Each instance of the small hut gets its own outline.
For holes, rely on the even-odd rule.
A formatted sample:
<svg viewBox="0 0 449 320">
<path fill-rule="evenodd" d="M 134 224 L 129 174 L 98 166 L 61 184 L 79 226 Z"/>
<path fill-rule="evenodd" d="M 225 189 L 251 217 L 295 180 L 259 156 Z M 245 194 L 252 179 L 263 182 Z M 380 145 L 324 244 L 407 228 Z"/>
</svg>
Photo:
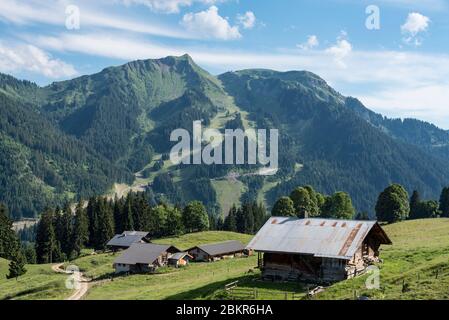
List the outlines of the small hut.
<svg viewBox="0 0 449 320">
<path fill-rule="evenodd" d="M 237 241 L 228 241 L 224 242 L 218 243 L 198 246 L 192 248 L 187 251 L 194 259 L 194 261 L 215 261 L 220 260 L 226 258 L 231 258 L 238 257 L 244 255 L 245 250 L 245 246 L 241 242 Z"/>
</svg>

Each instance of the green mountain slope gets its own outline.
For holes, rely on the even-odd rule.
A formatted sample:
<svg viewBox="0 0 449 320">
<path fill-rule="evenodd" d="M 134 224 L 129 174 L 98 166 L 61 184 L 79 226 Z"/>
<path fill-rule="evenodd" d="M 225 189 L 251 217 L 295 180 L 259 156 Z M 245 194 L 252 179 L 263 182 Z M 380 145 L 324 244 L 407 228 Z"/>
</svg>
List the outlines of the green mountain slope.
<svg viewBox="0 0 449 320">
<path fill-rule="evenodd" d="M 87 146 L 77 140 L 66 135 L 30 107 L 0 91 L 0 165 L 2 169 L 0 175 L 0 202 L 6 203 L 15 218 L 34 215 L 48 206 L 59 204 L 69 200 L 75 200 L 77 196 L 86 197 L 106 191 L 114 181 L 131 181 L 131 176 L 129 171 L 119 168 Z"/>
<path fill-rule="evenodd" d="M 282 73 L 265 70 L 248 70 L 221 75 L 220 79 L 239 105 L 254 117 L 259 127 L 268 126 L 279 129 L 281 136 L 280 160 L 285 178 L 289 174 L 294 174 L 272 189 L 268 194 L 268 202 L 273 203 L 277 197 L 288 194 L 295 186 L 309 184 L 326 193 L 342 190 L 351 194 L 358 209 L 372 211 L 378 193 L 388 184 L 394 182 L 403 184 L 410 190 L 417 188 L 427 196 L 436 197 L 442 186 L 449 181 L 449 171 L 444 160 L 393 137 L 372 125 L 346 105 L 346 99 L 332 89 L 321 78 L 307 72 L 292 72 Z M 302 170 L 294 173 L 293 168 L 296 163 L 304 164 Z"/>
<path fill-rule="evenodd" d="M 1 165 L 9 175 L 1 181 L 2 196 L 11 205 L 19 203 L 13 211 L 18 215 L 32 216 L 46 204 L 61 203 L 63 199 L 105 192 L 123 194 L 128 190 L 152 189 L 156 199 L 182 204 L 193 199 L 203 200 L 211 213 L 225 213 L 231 201 L 260 200 L 271 206 L 277 197 L 287 194 L 297 185 L 310 184 L 322 192 L 346 191 L 350 193 L 358 210 L 372 211 L 376 197 L 389 183 L 396 182 L 405 185 L 409 191 L 418 188 L 423 196 L 436 198 L 442 187 L 448 183 L 449 134 L 429 124 L 415 120 L 398 121 L 386 119 L 372 112 L 355 99 L 343 97 L 318 76 L 308 72 L 279 72 L 260 69 L 231 72 L 215 77 L 197 66 L 189 55 L 152 60 L 134 61 L 121 66 L 108 68 L 98 73 L 43 87 L 0 74 L 0 94 L 2 98 Z M 256 169 L 248 166 L 173 166 L 166 156 L 173 144 L 168 141 L 171 131 L 180 127 L 191 131 L 194 120 L 202 120 L 204 126 L 218 129 L 241 128 L 280 129 L 280 170 L 274 178 L 251 175 Z M 21 130 L 13 130 L 15 121 L 20 123 Z M 232 190 L 232 196 L 226 196 L 223 190 Z M 121 183 L 111 192 L 114 183 Z"/>
</svg>

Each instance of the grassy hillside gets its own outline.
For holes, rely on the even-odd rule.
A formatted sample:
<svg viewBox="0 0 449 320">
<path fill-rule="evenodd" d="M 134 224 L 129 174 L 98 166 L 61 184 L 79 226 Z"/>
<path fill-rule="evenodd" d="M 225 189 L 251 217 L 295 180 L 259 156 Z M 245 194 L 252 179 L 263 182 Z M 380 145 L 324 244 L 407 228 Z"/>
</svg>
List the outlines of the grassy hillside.
<svg viewBox="0 0 449 320">
<path fill-rule="evenodd" d="M 206 299 L 227 298 L 223 289 L 225 284 L 238 280 L 240 293 L 251 293 L 257 290 L 257 299 L 304 299 L 307 286 L 294 283 L 276 283 L 260 281 L 260 272 L 254 268 L 257 264 L 257 257 L 226 260 L 213 263 L 193 263 L 183 269 L 161 268 L 158 274 L 133 275 L 124 277 L 116 277 L 111 281 L 113 261 L 118 254 L 96 254 L 83 257 L 71 262 L 79 267 L 86 275 L 98 281 L 89 291 L 85 299 Z M 382 246 L 381 257 L 384 261 L 380 266 L 380 290 L 367 290 L 364 284 L 369 274 L 333 285 L 314 298 L 329 300 L 353 299 L 355 294 L 359 296 L 367 296 L 373 299 L 449 299 L 449 219 L 431 219 L 411 221 L 385 226 L 385 230 L 393 241 L 393 246 Z M 0 299 L 62 299 L 71 293 L 64 288 L 65 275 L 54 274 L 49 265 L 27 266 L 28 273 L 17 281 L 5 279 L 8 269 L 8 261 L 0 259 Z M 161 239 L 154 242 L 172 244 L 183 250 L 196 245 L 234 239 L 247 243 L 252 236 L 226 232 L 204 232 L 186 235 L 176 238 Z M 235 298 L 252 299 L 251 295 L 243 295 Z"/>
<path fill-rule="evenodd" d="M 0 258 L 0 300 L 12 299 L 27 300 L 34 300 L 38 299 L 55 300 L 63 299 L 71 294 L 71 290 L 65 289 L 65 281 L 67 277 L 62 274 L 58 274 L 52 271 L 50 265 L 26 265 L 27 273 L 16 281 L 15 279 L 6 279 L 6 275 L 8 274 L 8 261 Z"/>
<path fill-rule="evenodd" d="M 333 300 L 353 299 L 354 295 L 367 296 L 373 299 L 449 299 L 449 273 L 449 219 L 431 219 L 404 222 L 385 226 L 386 231 L 393 241 L 393 246 L 382 246 L 381 257 L 384 261 L 380 266 L 380 290 L 367 290 L 365 283 L 369 274 L 350 280 L 334 284 L 314 299 Z M 224 298 L 223 285 L 239 279 L 239 290 L 244 293 L 253 292 L 256 288 L 259 299 L 300 299 L 305 298 L 306 285 L 291 283 L 276 283 L 259 281 L 260 272 L 253 267 L 257 264 L 256 257 L 250 258 L 225 261 L 209 264 L 191 264 L 188 268 L 158 275 L 142 275 L 120 278 L 108 283 L 93 288 L 87 298 L 92 299 L 107 299 L 115 297 L 113 292 L 123 292 L 122 299 L 203 299 Z M 213 242 L 219 238 L 219 233 L 200 234 L 180 238 L 180 246 L 183 240 L 188 240 L 184 248 L 190 246 L 197 240 L 204 242 L 207 238 Z M 246 299 L 253 297 L 244 295 L 240 297 Z"/>
<path fill-rule="evenodd" d="M 380 290 L 365 290 L 365 284 L 366 276 L 334 285 L 318 297 L 322 299 L 349 299 L 353 297 L 355 290 L 360 295 L 370 296 L 374 299 L 449 299 L 449 219 L 431 219 L 405 222 L 384 227 L 393 242 L 393 246 L 384 246 L 381 256 L 385 263 L 381 266 L 380 283 Z M 403 293 L 403 283 L 406 287 Z"/>
</svg>

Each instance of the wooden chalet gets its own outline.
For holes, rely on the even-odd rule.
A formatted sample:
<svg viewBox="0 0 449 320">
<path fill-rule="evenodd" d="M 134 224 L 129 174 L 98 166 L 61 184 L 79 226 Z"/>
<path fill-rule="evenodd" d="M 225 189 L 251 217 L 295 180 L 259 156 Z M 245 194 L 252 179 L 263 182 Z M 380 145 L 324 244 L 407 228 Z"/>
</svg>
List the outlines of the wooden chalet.
<svg viewBox="0 0 449 320">
<path fill-rule="evenodd" d="M 168 258 L 168 265 L 176 267 L 176 268 L 188 265 L 191 260 L 193 260 L 193 257 L 186 252 L 179 252 L 172 255 L 172 256 Z"/>
<path fill-rule="evenodd" d="M 172 245 L 161 245 L 149 243 L 134 243 L 118 257 L 114 260 L 113 266 L 115 270 L 115 273 L 147 273 L 156 271 L 160 267 L 168 265 L 169 260 L 172 256 L 181 251 Z"/>
<path fill-rule="evenodd" d="M 125 231 L 121 234 L 117 234 L 105 245 L 113 251 L 117 251 L 127 249 L 134 243 L 149 243 L 148 232 L 132 231 Z"/>
<path fill-rule="evenodd" d="M 194 261 L 203 261 L 208 262 L 220 260 L 224 258 L 231 258 L 240 256 L 244 255 L 245 251 L 245 246 L 241 242 L 237 241 L 228 241 L 224 242 L 218 243 L 198 246 L 192 248 L 187 251 L 193 257 Z"/>
<path fill-rule="evenodd" d="M 364 272 L 369 265 L 379 261 L 379 249 L 382 244 L 393 244 L 377 221 L 360 221 L 317 219 L 302 219 L 287 217 L 271 217 L 247 246 L 248 250 L 258 251 L 259 263 L 263 278 L 274 280 L 333 282 L 354 277 Z"/>
</svg>

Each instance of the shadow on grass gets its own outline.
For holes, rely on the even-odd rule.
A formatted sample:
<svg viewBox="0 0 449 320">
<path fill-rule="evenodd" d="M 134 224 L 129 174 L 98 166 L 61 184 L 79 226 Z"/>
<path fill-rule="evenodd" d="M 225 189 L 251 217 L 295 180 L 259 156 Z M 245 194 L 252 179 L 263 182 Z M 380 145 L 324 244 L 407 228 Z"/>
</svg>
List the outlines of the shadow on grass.
<svg viewBox="0 0 449 320">
<path fill-rule="evenodd" d="M 213 295 L 216 291 L 223 289 L 226 284 L 237 281 L 242 281 L 249 276 L 247 276 L 232 278 L 222 281 L 212 283 L 205 286 L 173 295 L 166 298 L 165 300 L 187 300 L 206 299 Z"/>
<path fill-rule="evenodd" d="M 166 298 L 166 300 L 187 300 L 206 299 L 210 299 L 221 290 L 224 290 L 225 285 L 233 282 L 238 281 L 238 288 L 245 288 L 269 290 L 278 291 L 280 295 L 287 291 L 297 293 L 303 293 L 307 292 L 307 284 L 297 283 L 275 282 L 261 280 L 260 275 L 246 275 L 244 276 L 232 278 L 222 281 L 212 283 L 205 286 L 173 295 Z"/>
</svg>

